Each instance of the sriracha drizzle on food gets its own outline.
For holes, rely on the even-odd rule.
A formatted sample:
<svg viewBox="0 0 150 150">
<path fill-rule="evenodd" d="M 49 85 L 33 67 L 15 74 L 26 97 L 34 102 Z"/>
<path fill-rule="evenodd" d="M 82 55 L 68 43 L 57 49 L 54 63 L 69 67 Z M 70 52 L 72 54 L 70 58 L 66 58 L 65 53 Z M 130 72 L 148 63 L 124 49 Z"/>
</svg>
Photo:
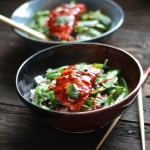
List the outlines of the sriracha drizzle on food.
<svg viewBox="0 0 150 150">
<path fill-rule="evenodd" d="M 32 103 L 44 109 L 50 110 L 61 111 L 87 111 L 104 108 L 109 106 L 121 100 L 129 94 L 129 90 L 125 81 L 120 74 L 121 71 L 118 69 L 114 69 L 110 68 L 107 64 L 108 60 L 105 60 L 104 64 L 96 63 L 91 64 L 83 63 L 75 64 L 63 66 L 56 68 L 48 68 L 45 75 L 39 75 L 34 78 L 36 83 L 36 87 L 30 90 Z"/>
<path fill-rule="evenodd" d="M 69 65 L 71 66 L 66 67 L 62 72 L 60 77 L 56 79 L 56 85 L 54 89 L 54 93 L 55 95 L 59 100 L 61 104 L 69 109 L 69 110 L 74 111 L 79 111 L 81 108 L 86 99 L 88 98 L 89 94 L 92 90 L 92 85 L 94 84 L 95 80 L 100 72 L 100 69 L 98 69 L 94 67 L 91 66 L 90 69 L 89 68 L 87 72 L 85 72 L 77 70 L 75 66 L 73 65 Z M 69 97 L 67 93 L 67 87 L 72 84 L 75 85 L 77 90 L 77 92 L 79 92 L 78 96 L 74 98 Z"/>
<path fill-rule="evenodd" d="M 81 15 L 86 11 L 86 8 L 84 4 L 76 3 L 71 3 L 69 4 L 65 3 L 57 7 L 52 10 L 51 11 L 49 15 L 49 19 L 47 23 L 49 30 L 51 34 L 59 39 L 66 40 L 74 40 L 73 37 L 70 37 L 70 34 L 73 32 L 76 21 L 80 19 Z M 73 39 L 70 39 L 71 38 Z"/>
</svg>

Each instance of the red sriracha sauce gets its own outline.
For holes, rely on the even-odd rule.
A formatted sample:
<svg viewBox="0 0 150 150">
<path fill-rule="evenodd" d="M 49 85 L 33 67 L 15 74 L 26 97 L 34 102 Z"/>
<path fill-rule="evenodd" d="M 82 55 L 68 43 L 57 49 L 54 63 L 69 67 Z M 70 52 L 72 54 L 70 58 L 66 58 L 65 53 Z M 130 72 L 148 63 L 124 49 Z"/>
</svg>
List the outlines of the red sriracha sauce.
<svg viewBox="0 0 150 150">
<path fill-rule="evenodd" d="M 66 67 L 62 72 L 60 77 L 56 79 L 56 85 L 54 89 L 54 93 L 55 95 L 63 106 L 67 107 L 69 110 L 74 111 L 79 111 L 86 100 L 88 98 L 89 94 L 92 90 L 92 85 L 94 84 L 95 80 L 98 75 L 100 71 L 99 69 L 92 67 L 91 68 L 91 69 L 86 72 L 79 71 L 76 69 L 74 65 L 69 65 L 71 66 Z M 67 93 L 67 87 L 71 85 L 75 86 L 78 93 L 78 96 L 76 97 L 69 97 L 69 95 Z"/>
<path fill-rule="evenodd" d="M 72 3 L 68 4 L 66 3 L 57 7 L 52 10 L 51 11 L 49 15 L 49 19 L 47 23 L 48 27 L 49 27 L 49 31 L 51 34 L 59 39 L 64 40 L 69 40 L 70 35 L 74 29 L 74 26 L 76 22 L 80 17 L 86 10 L 86 8 L 84 4 L 76 4 Z"/>
</svg>

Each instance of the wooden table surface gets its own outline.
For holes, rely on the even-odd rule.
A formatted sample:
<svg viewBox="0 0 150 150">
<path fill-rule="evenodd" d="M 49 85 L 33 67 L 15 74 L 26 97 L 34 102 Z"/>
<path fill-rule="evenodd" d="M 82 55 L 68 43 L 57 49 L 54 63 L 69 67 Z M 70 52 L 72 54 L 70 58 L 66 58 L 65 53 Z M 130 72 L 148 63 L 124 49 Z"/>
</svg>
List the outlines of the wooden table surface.
<svg viewBox="0 0 150 150">
<path fill-rule="evenodd" d="M 75 150 L 79 149 L 86 150 L 94 150 L 100 140 L 104 134 L 108 127 L 99 130 L 91 133 L 81 134 L 72 134 L 61 132 L 46 124 L 37 117 L 32 114 L 20 100 L 15 89 L 15 77 L 17 69 L 24 60 L 35 52 L 26 44 L 22 38 L 15 34 L 11 28 L 0 22 L 0 150 L 28 150 L 32 149 L 39 150 L 57 150 L 61 149 L 66 150 Z M 122 48 L 135 56 L 140 62 L 144 70 L 150 63 L 150 2 L 145 0 L 116 0 L 117 3 L 121 5 L 125 12 L 125 21 L 121 28 L 116 32 L 108 43 Z M 134 102 L 127 110 L 102 146 L 100 150 L 141 150 L 141 145 L 139 125 L 137 103 L 137 98 Z M 146 150 L 150 150 L 150 76 L 143 86 L 143 95 L 144 111 L 145 123 L 146 145 Z M 10 18 L 12 12 L 20 5 L 27 0 L 0 0 L 0 13 Z"/>
</svg>

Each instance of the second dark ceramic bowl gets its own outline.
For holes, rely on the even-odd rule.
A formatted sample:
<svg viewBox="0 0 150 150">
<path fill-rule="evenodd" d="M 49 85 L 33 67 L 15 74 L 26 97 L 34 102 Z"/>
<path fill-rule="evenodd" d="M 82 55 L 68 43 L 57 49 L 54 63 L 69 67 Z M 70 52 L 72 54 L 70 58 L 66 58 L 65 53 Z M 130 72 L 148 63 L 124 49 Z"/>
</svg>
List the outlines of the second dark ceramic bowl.
<svg viewBox="0 0 150 150">
<path fill-rule="evenodd" d="M 88 11 L 89 10 L 100 10 L 110 17 L 112 21 L 110 28 L 108 31 L 97 37 L 90 40 L 78 41 L 72 42 L 68 42 L 71 43 L 84 42 L 91 41 L 104 42 L 108 40 L 112 34 L 114 32 L 121 26 L 124 20 L 124 13 L 122 9 L 117 3 L 112 0 L 78 0 L 75 2 L 84 3 L 86 6 Z M 71 1 L 69 0 L 31 0 L 33 1 L 29 1 L 23 4 L 14 11 L 11 18 L 15 21 L 26 26 L 30 25 L 29 24 L 33 19 L 34 14 L 39 10 L 43 10 L 46 9 L 50 10 L 55 7 L 63 3 L 67 2 L 67 3 Z M 50 41 L 46 42 L 41 40 L 35 39 L 30 36 L 27 34 L 16 29 L 15 28 L 15 32 L 25 39 L 28 43 L 31 46 L 36 49 L 39 49 L 54 45 L 63 44 L 62 42 L 58 41 Z"/>
<path fill-rule="evenodd" d="M 111 46 L 102 44 L 90 43 L 83 43 L 81 44 L 71 44 L 56 46 L 49 48 L 43 50 L 33 55 L 22 63 L 22 64 L 18 70 L 16 77 L 16 88 L 21 100 L 29 107 L 29 109 L 36 113 L 40 117 L 41 117 L 48 123 L 56 128 L 64 131 L 73 132 L 87 132 L 96 130 L 110 122 L 123 113 L 126 109 L 134 100 L 140 87 L 140 84 L 143 72 L 141 66 L 137 60 L 130 54 L 118 48 Z M 54 68 L 66 65 L 80 63 L 80 62 L 95 63 L 103 63 L 105 59 L 108 59 L 108 65 L 113 68 L 117 68 L 121 70 L 123 78 L 126 80 L 128 87 L 130 91 L 129 95 L 121 101 L 111 106 L 104 108 L 91 111 L 83 112 L 62 112 L 49 110 L 45 110 L 32 104 L 30 98 L 30 91 L 34 86 L 34 77 L 38 75 L 43 74 L 49 68 Z"/>
</svg>

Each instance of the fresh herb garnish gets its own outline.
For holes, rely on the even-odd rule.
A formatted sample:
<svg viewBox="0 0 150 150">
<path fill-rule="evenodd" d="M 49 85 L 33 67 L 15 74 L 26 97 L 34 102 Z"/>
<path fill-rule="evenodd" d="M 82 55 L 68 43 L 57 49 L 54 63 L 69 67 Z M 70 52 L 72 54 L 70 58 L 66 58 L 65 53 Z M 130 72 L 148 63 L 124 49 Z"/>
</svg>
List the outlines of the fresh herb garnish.
<svg viewBox="0 0 150 150">
<path fill-rule="evenodd" d="M 73 83 L 74 84 L 69 84 L 66 89 L 66 94 L 70 97 L 68 98 L 74 99 L 78 98 L 80 93 L 77 89 L 77 85 Z"/>
<path fill-rule="evenodd" d="M 70 19 L 69 20 L 69 16 L 59 16 L 58 18 L 57 16 L 56 23 L 54 24 L 62 25 L 68 23 Z"/>
</svg>

